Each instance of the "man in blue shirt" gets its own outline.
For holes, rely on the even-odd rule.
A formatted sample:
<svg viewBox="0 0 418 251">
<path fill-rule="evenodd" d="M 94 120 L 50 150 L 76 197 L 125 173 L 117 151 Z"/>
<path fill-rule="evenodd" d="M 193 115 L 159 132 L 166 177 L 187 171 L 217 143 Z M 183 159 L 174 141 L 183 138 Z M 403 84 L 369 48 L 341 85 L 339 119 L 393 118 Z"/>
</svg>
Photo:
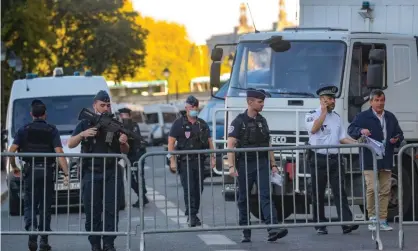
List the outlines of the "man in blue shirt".
<svg viewBox="0 0 418 251">
<path fill-rule="evenodd" d="M 393 229 L 387 223 L 387 214 L 391 184 L 391 171 L 393 167 L 393 162 L 394 148 L 399 147 L 404 138 L 403 133 L 394 114 L 384 109 L 385 105 L 385 95 L 383 91 L 377 89 L 370 92 L 370 102 L 371 108 L 358 114 L 348 128 L 348 133 L 352 138 L 357 139 L 364 135 L 383 143 L 385 147 L 385 152 L 383 158 L 377 161 L 377 167 L 379 171 L 379 182 L 380 186 L 379 197 L 379 206 L 380 212 L 375 213 L 374 189 L 373 158 L 371 153 L 368 149 L 364 149 L 363 155 L 364 171 L 367 189 L 366 193 L 367 205 L 367 209 L 370 220 L 375 221 L 379 214 L 380 230 L 385 231 L 389 231 Z M 375 230 L 376 226 L 373 224 L 369 226 L 369 230 Z"/>
<path fill-rule="evenodd" d="M 22 159 L 25 163 L 23 167 L 24 214 L 25 222 L 25 229 L 28 231 L 50 231 L 52 197 L 54 189 L 53 176 L 56 162 L 55 158 L 33 157 L 23 157 Z M 8 152 L 49 153 L 63 153 L 62 146 L 59 133 L 56 127 L 46 122 L 46 107 L 42 101 L 38 100 L 34 100 L 31 105 L 31 114 L 33 121 L 19 129 L 14 137 L 14 141 Z M 68 181 L 68 168 L 66 159 L 59 156 L 58 161 L 64 173 L 64 184 L 67 185 Z M 30 251 L 36 251 L 38 247 L 37 242 L 37 235 L 29 235 L 28 247 Z M 39 247 L 41 251 L 51 250 L 51 247 L 48 243 L 48 236 L 42 234 Z M 12 169 L 16 173 L 20 172 L 15 162 L 15 157 L 10 157 L 10 161 Z M 39 209 L 39 224 L 37 220 L 37 213 Z"/>
</svg>

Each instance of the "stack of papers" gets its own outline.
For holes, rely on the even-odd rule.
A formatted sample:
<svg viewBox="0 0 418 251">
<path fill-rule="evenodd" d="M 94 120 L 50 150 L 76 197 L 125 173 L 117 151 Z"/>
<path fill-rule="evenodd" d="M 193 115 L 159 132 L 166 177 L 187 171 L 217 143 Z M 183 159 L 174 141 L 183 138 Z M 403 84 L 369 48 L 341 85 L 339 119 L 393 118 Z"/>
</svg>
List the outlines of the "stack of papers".
<svg viewBox="0 0 418 251">
<path fill-rule="evenodd" d="M 371 138 L 367 136 L 363 136 L 364 142 L 366 144 L 372 148 L 375 152 L 377 157 L 377 159 L 382 159 L 384 155 L 385 151 L 385 149 L 384 144 Z"/>
</svg>

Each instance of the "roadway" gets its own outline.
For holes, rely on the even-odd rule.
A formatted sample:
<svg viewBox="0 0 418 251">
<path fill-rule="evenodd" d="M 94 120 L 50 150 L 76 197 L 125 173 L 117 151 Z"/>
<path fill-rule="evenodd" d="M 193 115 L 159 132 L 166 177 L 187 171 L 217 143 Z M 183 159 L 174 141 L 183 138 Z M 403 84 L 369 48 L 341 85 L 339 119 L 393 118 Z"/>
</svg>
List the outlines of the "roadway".
<svg viewBox="0 0 418 251">
<path fill-rule="evenodd" d="M 340 227 L 329 227 L 329 234 L 324 236 L 317 236 L 313 228 L 291 228 L 287 237 L 272 243 L 266 243 L 266 230 L 253 230 L 252 243 L 240 244 L 241 231 L 219 231 L 215 232 L 201 231 L 197 232 L 145 234 L 146 251 L 176 250 L 185 251 L 218 251 L 225 250 L 236 251 L 259 250 L 269 251 L 284 250 L 336 251 L 375 250 L 375 243 L 371 240 L 371 235 L 366 226 L 361 226 L 359 230 L 347 235 L 342 235 Z M 187 228 L 184 213 L 183 195 L 179 178 L 167 171 L 164 157 L 154 157 L 146 161 L 146 175 L 148 191 L 149 204 L 145 206 L 145 229 L 182 229 Z M 226 221 L 228 225 L 235 225 L 237 221 L 237 209 L 234 202 L 224 202 L 221 192 L 223 183 L 217 178 L 213 178 L 213 183 L 209 177 L 205 182 L 202 201 L 201 214 L 200 218 L 203 222 L 203 227 L 212 226 L 222 227 Z M 84 215 L 78 212 L 53 214 L 51 226 L 53 230 L 68 231 L 68 230 L 77 231 L 84 229 Z M 54 251 L 91 250 L 86 236 L 50 236 L 50 242 Z M 19 217 L 8 217 L 8 210 L 7 200 L 2 204 L 1 219 L 1 230 L 23 230 L 23 219 Z M 1 250 L 27 250 L 27 236 L 6 236 L 2 235 Z M 418 227 L 405 227 L 405 250 L 417 250 L 418 242 Z M 397 250 L 398 227 L 393 223 L 394 231 L 381 233 L 385 250 Z M 131 230 L 139 229 L 140 214 L 138 208 L 132 208 L 132 225 Z M 127 209 L 120 213 L 119 229 L 127 229 Z M 117 250 L 126 250 L 126 237 L 118 237 L 115 242 Z M 131 250 L 138 251 L 140 235 L 136 234 L 131 241 Z M 136 196 L 133 192 L 132 203 L 136 201 Z M 293 223 L 293 216 L 289 216 L 288 221 Z M 149 148 L 150 151 L 163 150 L 156 148 Z M 332 215 L 336 216 L 334 208 Z"/>
</svg>

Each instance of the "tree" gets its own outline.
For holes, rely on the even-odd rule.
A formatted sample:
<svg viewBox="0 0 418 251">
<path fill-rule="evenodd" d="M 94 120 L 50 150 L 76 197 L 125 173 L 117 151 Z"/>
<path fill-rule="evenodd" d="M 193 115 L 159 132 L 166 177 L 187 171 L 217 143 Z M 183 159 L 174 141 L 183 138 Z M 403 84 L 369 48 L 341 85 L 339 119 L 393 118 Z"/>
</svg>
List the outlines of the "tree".
<svg viewBox="0 0 418 251">
<path fill-rule="evenodd" d="M 208 70 L 207 51 L 206 46 L 197 46 L 189 41 L 186 28 L 181 25 L 164 21 L 157 21 L 149 17 L 141 17 L 137 19 L 137 23 L 146 29 L 150 31 L 146 44 L 147 55 L 146 60 L 146 66 L 138 70 L 134 80 L 147 80 L 164 79 L 162 72 L 164 68 L 169 68 L 171 72 L 169 80 L 169 93 L 174 93 L 178 90 L 181 93 L 190 91 L 189 85 L 191 78 L 208 74 Z M 176 90 L 176 82 L 179 88 Z"/>
<path fill-rule="evenodd" d="M 53 19 L 53 25 L 57 28 L 58 42 L 54 47 L 54 54 L 56 55 L 57 65 L 62 65 L 67 72 L 70 71 L 90 69 L 96 74 L 104 74 L 109 78 L 116 81 L 120 81 L 129 76 L 134 77 L 138 67 L 144 66 L 145 50 L 145 45 L 144 41 L 149 33 L 144 29 L 135 23 L 138 14 L 132 10 L 130 1 L 119 0 L 111 1 L 81 0 L 61 0 L 52 2 L 55 11 Z"/>
</svg>

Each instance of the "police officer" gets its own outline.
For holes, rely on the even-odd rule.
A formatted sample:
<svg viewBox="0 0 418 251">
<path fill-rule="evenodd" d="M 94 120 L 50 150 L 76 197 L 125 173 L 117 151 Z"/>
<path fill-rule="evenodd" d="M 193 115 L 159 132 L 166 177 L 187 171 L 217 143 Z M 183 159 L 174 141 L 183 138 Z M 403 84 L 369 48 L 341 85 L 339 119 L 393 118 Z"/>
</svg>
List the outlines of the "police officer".
<svg viewBox="0 0 418 251">
<path fill-rule="evenodd" d="M 352 221 L 352 214 L 348 204 L 344 183 L 344 169 L 338 170 L 341 166 L 338 153 L 338 149 L 318 149 L 310 152 L 308 161 L 311 173 L 313 218 L 314 222 L 321 222 L 326 221 L 324 211 L 325 190 L 329 179 L 335 203 L 339 219 L 343 221 Z M 346 137 L 346 133 L 341 116 L 334 111 L 335 105 L 335 96 L 339 89 L 334 86 L 325 86 L 316 91 L 320 98 L 320 107 L 306 114 L 305 120 L 306 128 L 309 134 L 309 145 L 322 145 L 326 146 L 330 145 L 347 144 L 355 144 L 356 141 Z M 345 225 L 342 228 L 344 234 L 352 232 L 354 230 L 358 229 L 358 225 L 351 226 Z M 328 232 L 325 226 L 314 227 L 318 234 L 327 234 Z M 328 173 L 327 166 L 329 167 L 329 175 Z"/>
<path fill-rule="evenodd" d="M 130 146 L 130 151 L 129 149 L 128 157 L 132 165 L 136 162 L 138 162 L 139 158 L 146 152 L 145 145 L 140 141 L 136 141 L 132 139 L 129 139 L 128 142 Z M 135 133 L 142 137 L 141 135 L 139 126 L 132 120 L 131 113 L 131 109 L 127 108 L 122 108 L 118 110 L 123 123 L 125 128 L 131 130 Z M 139 199 L 139 171 L 140 170 L 132 170 L 131 173 L 131 187 L 137 195 Z M 142 189 L 143 193 L 142 194 L 144 206 L 150 202 L 146 196 L 147 191 L 145 186 L 144 165 L 141 166 L 142 172 L 141 178 L 142 180 Z M 135 207 L 139 207 L 139 200 L 138 201 L 131 206 Z"/>
<path fill-rule="evenodd" d="M 23 169 L 24 210 L 25 226 L 26 231 L 50 231 L 52 197 L 54 189 L 53 175 L 56 161 L 55 158 L 33 157 L 25 157 L 21 159 L 25 162 Z M 9 152 L 50 153 L 63 153 L 59 132 L 55 126 L 46 122 L 46 107 L 41 100 L 33 100 L 31 107 L 31 114 L 33 121 L 19 129 L 15 136 L 14 141 L 9 150 Z M 59 157 L 58 161 L 64 173 L 64 185 L 68 184 L 68 167 L 65 157 Z M 40 241 L 39 250 L 44 251 L 51 250 L 51 246 L 48 243 L 48 235 L 42 235 Z M 28 247 L 30 251 L 36 251 L 38 247 L 37 240 L 37 235 L 29 235 Z M 10 162 L 14 172 L 20 172 L 16 165 L 14 157 L 10 157 Z M 39 210 L 39 222 L 37 219 L 37 213 Z"/>
<path fill-rule="evenodd" d="M 250 217 L 247 213 L 247 203 L 253 184 L 258 183 L 261 209 L 265 219 L 265 224 L 278 224 L 277 213 L 273 202 L 270 201 L 270 168 L 272 173 L 277 173 L 278 171 L 275 161 L 273 152 L 259 152 L 257 157 L 256 152 L 242 153 L 237 156 L 232 152 L 228 154 L 229 171 L 231 176 L 238 176 L 238 182 L 239 192 L 238 197 L 239 219 L 239 225 L 244 226 L 250 224 L 247 219 Z M 227 145 L 228 149 L 241 148 L 268 147 L 271 146 L 270 141 L 270 134 L 266 119 L 260 113 L 263 109 L 265 97 L 269 95 L 263 90 L 256 90 L 251 88 L 247 90 L 247 99 L 248 109 L 243 113 L 238 115 L 232 122 L 228 129 L 228 138 Z M 288 229 L 280 229 L 268 228 L 268 241 L 276 241 L 277 239 L 285 237 L 288 233 Z M 251 230 L 245 229 L 243 232 L 243 237 L 242 242 L 251 242 Z M 270 206 L 273 209 L 271 214 Z"/>
<path fill-rule="evenodd" d="M 86 217 L 85 227 L 86 231 L 92 231 L 97 232 L 104 231 L 108 232 L 117 231 L 117 227 L 119 216 L 119 205 L 115 206 L 115 199 L 117 197 L 115 186 L 121 190 L 121 186 L 116 186 L 116 177 L 121 177 L 121 174 L 117 173 L 120 168 L 115 166 L 116 162 L 115 158 L 106 158 L 106 162 L 101 158 L 84 158 L 82 162 L 83 167 L 82 182 L 83 200 Z M 69 148 L 73 148 L 81 144 L 82 153 L 109 153 L 118 154 L 123 153 L 127 154 L 129 151 L 128 139 L 126 135 L 118 133 L 111 133 L 98 129 L 92 125 L 86 120 L 82 120 L 76 127 L 68 143 Z M 101 114 L 110 114 L 111 110 L 110 97 L 106 91 L 99 91 L 94 98 L 93 107 L 96 113 Z M 92 246 L 92 251 L 101 251 L 101 238 L 103 239 L 103 251 L 114 251 L 114 241 L 117 236 L 103 236 L 91 235 L 88 238 Z M 104 202 L 104 213 L 102 207 Z M 102 221 L 102 212 L 103 216 L 104 224 Z M 116 200 L 120 202 L 120 198 Z"/>
<path fill-rule="evenodd" d="M 168 139 L 168 151 L 181 150 L 186 150 L 213 149 L 213 145 L 210 133 L 209 127 L 205 121 L 197 117 L 198 113 L 199 101 L 193 96 L 189 96 L 186 101 L 185 110 L 186 108 L 186 116 L 179 117 L 173 124 Z M 200 197 L 203 190 L 203 183 L 204 177 L 203 173 L 204 154 L 200 155 L 201 158 L 199 163 L 199 157 L 196 153 L 195 155 L 180 155 L 176 161 L 176 156 L 167 155 L 170 161 L 170 170 L 174 173 L 178 170 L 180 177 L 182 186 L 183 186 L 186 216 L 188 216 L 188 222 L 190 227 L 201 226 L 201 221 L 197 216 L 200 205 Z M 211 166 L 214 167 L 215 163 L 215 155 L 212 155 L 211 160 Z M 176 140 L 178 145 L 175 147 Z"/>
</svg>

